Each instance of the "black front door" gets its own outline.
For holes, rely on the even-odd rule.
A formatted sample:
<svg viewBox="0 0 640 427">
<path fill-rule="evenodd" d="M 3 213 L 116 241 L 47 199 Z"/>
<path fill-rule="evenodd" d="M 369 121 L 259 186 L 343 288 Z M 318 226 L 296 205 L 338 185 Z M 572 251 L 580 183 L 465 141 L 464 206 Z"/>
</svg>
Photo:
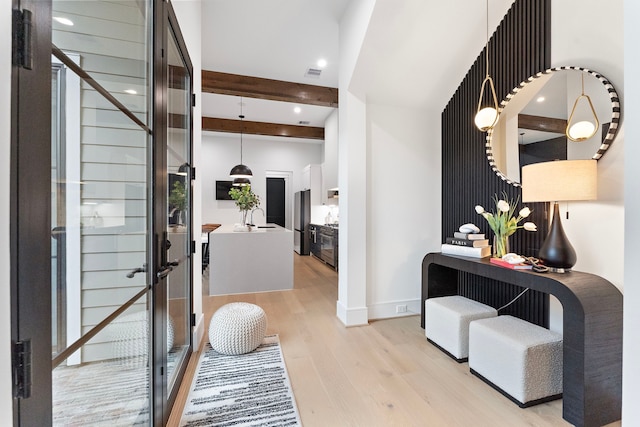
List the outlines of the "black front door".
<svg viewBox="0 0 640 427">
<path fill-rule="evenodd" d="M 93 425 L 98 422 L 114 425 L 163 425 L 166 421 L 191 350 L 191 169 L 191 92 L 192 70 L 170 3 L 161 0 L 117 1 L 14 0 L 14 37 L 17 48 L 12 60 L 11 185 L 11 328 L 14 347 L 14 425 Z M 169 228 L 167 198 L 182 199 L 180 224 Z M 181 189 L 174 194 L 166 187 L 170 173 L 181 177 Z M 33 42 L 20 50 L 21 40 Z M 30 28 L 32 33 L 20 34 L 22 27 Z"/>
<path fill-rule="evenodd" d="M 267 178 L 267 208 L 266 219 L 268 223 L 273 223 L 285 227 L 285 178 Z"/>
</svg>

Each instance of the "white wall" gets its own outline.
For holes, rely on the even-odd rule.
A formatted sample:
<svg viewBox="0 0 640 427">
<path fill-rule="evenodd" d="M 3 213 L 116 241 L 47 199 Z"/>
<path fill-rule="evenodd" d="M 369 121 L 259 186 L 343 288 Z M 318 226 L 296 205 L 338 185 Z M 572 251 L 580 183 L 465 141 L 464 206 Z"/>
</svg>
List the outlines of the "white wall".
<svg viewBox="0 0 640 427">
<path fill-rule="evenodd" d="M 623 123 L 614 142 L 598 164 L 598 200 L 589 202 L 573 202 L 568 205 L 570 215 L 568 220 L 562 215 L 563 226 L 578 255 L 578 260 L 574 269 L 600 275 L 622 289 L 623 284 L 624 206 L 623 184 L 624 176 L 623 162 L 625 139 Z M 603 6 L 600 0 L 552 1 L 552 29 L 551 54 L 552 66 L 573 65 L 585 67 L 598 71 L 608 78 L 624 98 L 623 41 L 623 14 L 622 1 L 606 2 L 606 25 L 603 25 Z M 563 203 L 561 207 L 562 212 L 566 212 L 567 204 Z"/>
<path fill-rule="evenodd" d="M 300 190 L 302 170 L 307 164 L 320 164 L 322 157 L 322 142 L 299 142 L 291 138 L 269 138 L 243 135 L 243 163 L 253 171 L 252 189 L 261 199 L 261 208 L 266 209 L 266 171 L 288 171 L 293 173 L 292 192 Z M 202 223 L 212 223 L 231 224 L 240 222 L 240 217 L 238 209 L 233 201 L 221 200 L 215 200 L 215 180 L 230 180 L 229 175 L 231 168 L 240 162 L 240 134 L 229 134 L 202 132 L 202 148 L 199 161 L 203 165 L 198 169 L 199 179 L 202 184 Z M 266 223 L 266 218 L 259 212 L 255 212 L 254 223 L 259 224 Z"/>
<path fill-rule="evenodd" d="M 625 285 L 624 300 L 624 314 L 623 395 L 623 426 L 628 427 L 640 425 L 640 410 L 637 405 L 640 398 L 640 340 L 639 334 L 640 316 L 640 282 L 637 263 L 640 258 L 640 246 L 637 242 L 640 237 L 640 197 L 640 170 L 637 166 L 637 161 L 640 157 L 640 125 L 638 121 L 640 117 L 640 82 L 637 77 L 640 66 L 640 52 L 637 47 L 637 43 L 640 38 L 640 28 L 637 24 L 640 20 L 640 4 L 635 0 L 624 0 L 625 51 L 624 66 L 625 77 L 624 110 L 626 133 L 630 142 L 624 147 L 625 167 L 624 177 L 625 195 L 625 225 L 623 230 L 626 237 L 624 251 L 624 281 Z"/>
<path fill-rule="evenodd" d="M 577 253 L 578 259 L 574 269 L 605 277 L 622 291 L 624 266 L 624 197 L 623 193 L 625 132 L 623 123 L 614 142 L 598 163 L 598 201 L 560 203 L 562 223 L 566 232 Z M 552 1 L 551 56 L 552 66 L 572 65 L 586 67 L 600 72 L 610 80 L 620 96 L 624 98 L 623 61 L 622 1 L 606 2 L 607 25 L 602 25 L 602 2 L 598 0 Z M 562 311 L 560 303 L 552 297 L 551 314 L 552 330 L 562 330 Z M 569 220 L 564 214 L 569 209 Z"/>
<path fill-rule="evenodd" d="M 181 0 L 172 2 L 182 32 L 193 67 L 193 90 L 196 95 L 196 105 L 193 111 L 193 156 L 192 163 L 198 173 L 207 167 L 201 160 L 201 143 L 202 137 L 201 126 L 202 122 L 201 117 L 201 86 L 202 56 L 201 49 L 202 43 L 201 0 Z M 198 349 L 205 330 L 202 306 L 202 257 L 201 244 L 196 244 L 196 253 L 193 257 L 193 311 L 196 315 L 196 325 L 193 340 L 194 350 Z M 198 174 L 192 188 L 193 194 L 193 237 L 197 243 L 199 239 L 202 221 L 202 208 L 201 204 L 202 180 Z"/>
<path fill-rule="evenodd" d="M 420 313 L 421 263 L 425 254 L 438 249 L 440 244 L 440 110 L 442 106 L 434 106 L 429 110 L 368 103 L 366 81 L 368 74 L 377 72 L 358 60 L 361 50 L 375 50 L 376 34 L 369 34 L 365 19 L 369 19 L 375 2 L 360 1 L 351 5 L 341 23 L 340 127 L 339 132 L 340 244 L 340 266 L 338 316 L 347 326 L 361 324 L 370 319 L 397 316 L 396 309 L 398 305 L 406 306 L 409 314 Z M 357 9 L 357 14 L 349 14 Z"/>
<path fill-rule="evenodd" d="M 12 415 L 11 356 L 10 348 L 11 340 L 11 328 L 10 271 L 10 241 L 8 237 L 10 232 L 10 131 L 11 105 L 10 101 L 11 85 L 11 30 L 11 8 L 5 3 L 0 10 L 0 26 L 2 32 L 0 36 L 0 57 L 5 58 L 0 64 L 0 142 L 0 174 L 2 174 L 0 181 L 0 234 L 5 237 L 0 240 L 0 283 L 4 284 L 0 289 L 0 326 L 0 379 L 0 413 L 4 414 L 5 421 L 8 425 L 12 424 Z"/>
<path fill-rule="evenodd" d="M 439 112 L 368 104 L 367 109 L 367 141 L 369 149 L 368 171 L 367 264 L 367 303 L 370 319 L 392 317 L 397 316 L 396 305 L 407 305 L 407 315 L 420 313 L 422 259 L 427 252 L 439 251 L 441 215 L 441 161 Z"/>
<path fill-rule="evenodd" d="M 339 239 L 339 277 L 337 309 L 337 316 L 347 326 L 367 324 L 368 312 L 366 304 L 367 272 L 366 258 L 367 244 L 367 178 L 366 165 L 367 153 L 366 130 L 366 105 L 363 98 L 359 98 L 349 90 L 359 54 L 361 50 L 370 18 L 375 4 L 375 0 L 354 0 L 349 4 L 340 23 L 339 126 L 339 146 L 338 151 L 340 228 Z"/>
</svg>

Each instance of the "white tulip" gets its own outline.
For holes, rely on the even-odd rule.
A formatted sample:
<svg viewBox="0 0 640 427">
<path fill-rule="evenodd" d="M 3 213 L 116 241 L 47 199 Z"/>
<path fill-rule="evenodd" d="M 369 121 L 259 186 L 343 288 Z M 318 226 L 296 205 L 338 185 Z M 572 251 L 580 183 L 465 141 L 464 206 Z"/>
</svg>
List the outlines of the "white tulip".
<svg viewBox="0 0 640 427">
<path fill-rule="evenodd" d="M 526 222 L 523 224 L 523 228 L 528 231 L 537 231 L 537 225 L 532 222 Z"/>
<path fill-rule="evenodd" d="M 529 216 L 531 212 L 531 211 L 528 207 L 524 207 L 524 208 L 520 210 L 519 215 L 520 217 L 525 218 Z"/>
<path fill-rule="evenodd" d="M 497 203 L 497 209 L 503 212 L 507 212 L 510 210 L 510 206 L 509 205 L 506 201 L 502 200 L 499 200 Z"/>
<path fill-rule="evenodd" d="M 485 212 L 484 208 L 482 206 L 478 205 L 477 206 L 476 204 L 475 209 L 478 214 L 481 214 Z"/>
</svg>

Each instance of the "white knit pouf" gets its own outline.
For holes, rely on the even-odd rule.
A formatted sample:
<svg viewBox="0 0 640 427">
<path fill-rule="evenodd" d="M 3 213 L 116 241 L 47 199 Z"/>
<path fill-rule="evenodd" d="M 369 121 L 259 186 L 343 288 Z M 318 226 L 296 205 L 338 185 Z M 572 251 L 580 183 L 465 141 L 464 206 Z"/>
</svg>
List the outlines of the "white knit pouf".
<svg viewBox="0 0 640 427">
<path fill-rule="evenodd" d="M 563 352 L 562 335 L 518 318 L 506 315 L 490 319 L 482 319 L 471 322 L 469 344 L 469 365 L 471 371 L 507 395 L 520 406 L 524 407 L 559 398 L 562 392 Z"/>
<path fill-rule="evenodd" d="M 108 327 L 109 334 L 113 349 L 115 358 L 120 360 L 130 366 L 138 363 L 146 365 L 148 352 L 149 343 L 148 339 L 149 323 L 148 319 L 149 313 L 146 311 L 139 311 L 124 315 L 116 319 Z M 173 348 L 174 342 L 174 323 L 172 317 L 168 315 L 167 332 L 167 354 Z"/>
<path fill-rule="evenodd" d="M 212 348 L 219 353 L 229 355 L 236 355 L 250 352 L 257 348 L 262 342 L 265 336 L 267 324 L 266 314 L 262 308 L 253 304 L 241 302 L 227 304 L 219 308 L 212 317 L 209 327 L 209 337 Z"/>
<path fill-rule="evenodd" d="M 473 320 L 498 316 L 494 308 L 481 303 L 461 296 L 460 295 L 430 298 L 425 301 L 425 334 L 427 338 L 454 358 L 459 362 L 467 361 L 468 353 L 469 323 Z"/>
</svg>

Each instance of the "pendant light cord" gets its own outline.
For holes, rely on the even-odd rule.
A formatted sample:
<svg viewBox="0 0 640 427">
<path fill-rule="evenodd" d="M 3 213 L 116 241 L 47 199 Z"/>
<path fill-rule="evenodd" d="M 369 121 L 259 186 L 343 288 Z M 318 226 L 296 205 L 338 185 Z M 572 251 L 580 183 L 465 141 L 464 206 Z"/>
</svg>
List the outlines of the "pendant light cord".
<svg viewBox="0 0 640 427">
<path fill-rule="evenodd" d="M 489 36 L 489 2 L 490 1 L 486 0 L 486 45 L 485 49 L 486 59 L 486 77 L 489 77 L 489 54 L 488 50 Z"/>
<path fill-rule="evenodd" d="M 243 112 L 243 100 L 241 96 L 240 98 L 240 105 L 241 109 L 239 117 L 241 121 L 241 129 L 240 133 L 241 141 L 241 159 L 240 164 L 243 164 L 243 121 L 244 117 Z"/>
</svg>

